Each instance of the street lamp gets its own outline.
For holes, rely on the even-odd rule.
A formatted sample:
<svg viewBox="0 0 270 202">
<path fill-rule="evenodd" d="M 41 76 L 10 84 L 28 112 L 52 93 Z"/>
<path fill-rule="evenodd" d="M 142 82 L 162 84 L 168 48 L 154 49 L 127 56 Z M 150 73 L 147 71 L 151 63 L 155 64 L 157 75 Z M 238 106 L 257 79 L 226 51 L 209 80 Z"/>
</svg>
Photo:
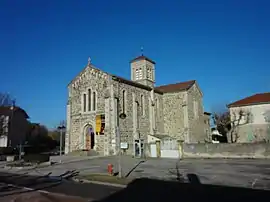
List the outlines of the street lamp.
<svg viewBox="0 0 270 202">
<path fill-rule="evenodd" d="M 126 118 L 126 115 L 124 111 L 121 113 L 119 112 L 120 106 L 120 93 L 119 86 L 121 82 L 121 79 L 117 78 L 119 77 L 113 76 L 112 75 L 112 80 L 116 81 L 117 83 L 118 81 L 118 90 L 117 107 L 117 133 L 118 139 L 117 137 L 118 143 L 118 165 L 119 175 L 118 173 L 119 178 L 122 178 L 122 174 L 121 157 L 121 138 L 119 122 L 119 118 L 123 120 Z M 124 106 L 124 103 L 123 104 Z"/>
<path fill-rule="evenodd" d="M 63 142 L 62 141 L 63 133 L 66 127 L 65 126 L 64 121 L 62 121 L 58 127 L 58 129 L 60 132 L 60 164 L 61 162 L 62 152 L 62 148 Z"/>
</svg>

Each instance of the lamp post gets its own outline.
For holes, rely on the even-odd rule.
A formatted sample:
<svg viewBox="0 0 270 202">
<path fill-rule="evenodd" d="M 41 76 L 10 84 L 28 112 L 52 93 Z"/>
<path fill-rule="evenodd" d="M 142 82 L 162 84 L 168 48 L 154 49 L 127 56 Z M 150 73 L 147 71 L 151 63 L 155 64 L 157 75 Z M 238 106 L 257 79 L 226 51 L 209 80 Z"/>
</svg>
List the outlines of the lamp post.
<svg viewBox="0 0 270 202">
<path fill-rule="evenodd" d="M 62 151 L 62 147 L 63 143 L 62 141 L 63 137 L 62 139 L 63 136 L 63 133 L 66 127 L 65 128 L 64 121 L 62 121 L 58 127 L 58 129 L 60 132 L 60 162 L 61 164 Z"/>
<path fill-rule="evenodd" d="M 120 129 L 119 118 L 124 119 L 126 118 L 126 115 L 124 111 L 124 102 L 123 105 L 123 111 L 121 114 L 119 110 L 120 108 L 120 87 L 121 79 L 115 76 L 112 76 L 112 79 L 117 82 L 118 82 L 118 89 L 117 108 L 117 134 L 118 156 L 118 167 L 119 175 L 118 173 L 119 178 L 122 178 L 122 173 L 121 156 L 121 138 Z"/>
</svg>

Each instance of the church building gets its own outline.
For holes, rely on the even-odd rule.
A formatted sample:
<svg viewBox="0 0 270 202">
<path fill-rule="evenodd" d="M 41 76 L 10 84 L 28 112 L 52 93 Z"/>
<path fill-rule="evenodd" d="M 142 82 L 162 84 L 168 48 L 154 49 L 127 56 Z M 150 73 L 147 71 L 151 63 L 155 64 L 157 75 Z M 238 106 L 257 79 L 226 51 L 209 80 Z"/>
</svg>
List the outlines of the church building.
<svg viewBox="0 0 270 202">
<path fill-rule="evenodd" d="M 94 150 L 101 155 L 112 155 L 117 153 L 120 144 L 127 154 L 134 155 L 136 152 L 135 145 L 142 145 L 147 143 L 147 137 L 150 135 L 159 137 L 163 135 L 169 136 L 177 140 L 181 140 L 187 143 L 191 143 L 204 142 L 210 133 L 209 118 L 203 110 L 203 105 L 202 101 L 203 95 L 196 81 L 194 80 L 160 86 L 156 86 L 155 62 L 144 55 L 142 55 L 130 61 L 131 79 L 126 79 L 101 70 L 93 65 L 89 58 L 87 66 L 68 84 L 67 121 L 65 148 L 65 153 L 81 150 Z"/>
</svg>

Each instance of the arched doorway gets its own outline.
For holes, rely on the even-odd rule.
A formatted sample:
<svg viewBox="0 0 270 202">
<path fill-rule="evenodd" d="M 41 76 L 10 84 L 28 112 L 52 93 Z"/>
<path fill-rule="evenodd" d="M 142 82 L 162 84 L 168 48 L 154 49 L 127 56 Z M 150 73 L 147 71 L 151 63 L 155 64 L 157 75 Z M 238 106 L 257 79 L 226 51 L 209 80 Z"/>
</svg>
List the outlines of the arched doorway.
<svg viewBox="0 0 270 202">
<path fill-rule="evenodd" d="M 85 128 L 85 134 L 84 132 L 85 142 L 85 149 L 88 150 L 93 149 L 95 144 L 95 135 L 93 127 L 91 125 L 87 125 Z"/>
</svg>

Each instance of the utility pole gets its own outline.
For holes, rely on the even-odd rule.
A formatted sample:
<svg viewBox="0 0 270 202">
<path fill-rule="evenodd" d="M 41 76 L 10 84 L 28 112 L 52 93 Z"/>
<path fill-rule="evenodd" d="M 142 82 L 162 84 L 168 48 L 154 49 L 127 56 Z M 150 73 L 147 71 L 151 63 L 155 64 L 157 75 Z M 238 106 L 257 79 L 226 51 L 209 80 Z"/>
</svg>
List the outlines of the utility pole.
<svg viewBox="0 0 270 202">
<path fill-rule="evenodd" d="M 118 153 L 118 170 L 119 172 L 118 177 L 121 178 L 122 178 L 122 170 L 121 153 L 121 142 L 120 125 L 119 121 L 120 122 L 119 118 L 124 119 L 126 118 L 126 115 L 124 109 L 124 102 L 123 105 L 123 111 L 120 115 L 120 86 L 121 80 L 117 77 L 113 76 L 112 78 L 113 80 L 118 82 L 118 89 L 117 108 L 117 125 L 116 130 L 117 137 Z"/>
<path fill-rule="evenodd" d="M 60 154 L 60 164 L 61 162 L 62 152 L 62 148 L 63 142 L 62 141 L 63 137 L 62 139 L 63 135 L 63 131 L 64 132 L 63 130 L 66 128 L 63 121 L 62 121 L 58 127 L 58 129 L 60 132 L 60 152 L 59 150 Z"/>
<path fill-rule="evenodd" d="M 15 100 L 12 100 L 12 106 L 10 107 L 11 111 L 11 116 L 9 122 L 10 120 L 10 127 L 8 132 L 12 137 L 13 127 L 13 120 L 15 105 Z M 9 147 L 10 145 L 10 148 L 12 143 L 10 139 L 9 141 Z"/>
</svg>

